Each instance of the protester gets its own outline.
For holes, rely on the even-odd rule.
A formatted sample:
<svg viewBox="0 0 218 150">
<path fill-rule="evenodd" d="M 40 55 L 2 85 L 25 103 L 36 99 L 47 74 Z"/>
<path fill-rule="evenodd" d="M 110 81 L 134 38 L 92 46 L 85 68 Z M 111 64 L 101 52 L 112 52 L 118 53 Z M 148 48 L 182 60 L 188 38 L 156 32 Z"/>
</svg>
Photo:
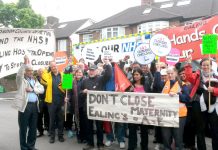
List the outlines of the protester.
<svg viewBox="0 0 218 150">
<path fill-rule="evenodd" d="M 135 150 L 137 147 L 137 128 L 140 127 L 140 128 L 141 134 L 140 132 L 141 140 L 141 150 L 148 150 L 148 127 L 146 125 L 132 124 L 129 123 L 128 125 L 129 129 L 129 135 L 128 150 Z M 151 92 L 150 85 L 145 83 L 149 83 L 147 82 L 145 82 L 145 78 L 143 77 L 143 73 L 141 69 L 137 67 L 133 70 L 133 72 L 132 77 L 133 75 L 133 81 L 132 83 L 134 88 L 133 91 L 136 92 L 142 93 L 147 92 Z"/>
<path fill-rule="evenodd" d="M 37 94 L 42 94 L 44 91 L 44 87 L 40 84 L 38 80 L 33 77 L 33 70 L 32 66 L 28 63 L 30 63 L 29 59 L 26 55 L 24 58 L 24 63 L 19 70 L 16 77 L 16 82 L 18 91 L 15 97 L 14 103 L 14 107 L 18 110 L 18 120 L 19 128 L 20 148 L 22 150 L 36 150 L 35 146 L 37 129 L 38 108 L 38 98 Z"/>
<path fill-rule="evenodd" d="M 51 71 L 49 72 L 46 70 L 43 71 L 41 82 L 42 83 L 47 87 L 46 91 L 45 102 L 49 103 L 48 104 L 48 107 L 50 119 L 49 126 L 50 139 L 49 141 L 50 143 L 54 143 L 55 141 L 55 129 L 57 124 L 58 130 L 58 139 L 60 142 L 64 142 L 63 132 L 64 120 L 64 114 L 63 110 L 64 100 L 64 91 L 61 87 L 62 75 L 58 72 L 58 68 L 57 67 L 56 62 L 52 61 L 51 63 L 50 61 L 50 67 Z"/>
<path fill-rule="evenodd" d="M 212 62 L 208 58 L 204 59 L 202 59 L 200 63 L 201 69 L 202 70 L 198 70 L 194 73 L 192 72 L 192 68 L 191 63 L 192 59 L 190 55 L 188 59 L 187 58 L 188 63 L 185 67 L 185 72 L 187 79 L 192 85 L 193 87 L 189 97 L 191 97 L 193 102 L 192 109 L 193 114 L 193 119 L 196 124 L 195 125 L 197 137 L 197 146 L 198 150 L 206 150 L 205 137 L 205 133 L 204 135 L 206 119 L 208 117 L 211 130 L 212 142 L 212 146 L 213 150 L 217 150 L 218 148 L 218 103 L 217 98 L 218 94 L 218 90 L 217 86 L 218 78 L 209 66 L 212 66 Z M 209 94 L 211 95 L 210 101 L 210 105 L 209 102 Z M 210 84 L 208 83 L 211 82 Z"/>
<path fill-rule="evenodd" d="M 85 100 L 86 100 L 82 93 L 81 89 L 81 85 L 85 77 L 84 78 L 84 74 L 83 69 L 79 68 L 75 70 L 75 76 L 73 82 L 73 86 L 72 90 L 69 91 L 68 95 L 69 95 L 68 97 L 71 101 L 71 105 L 73 112 L 75 120 L 77 133 L 77 137 L 78 143 L 86 143 L 87 141 L 87 136 L 86 119 L 85 121 L 86 116 L 84 108 L 85 104 Z"/>
<path fill-rule="evenodd" d="M 109 62 L 105 62 L 104 69 L 105 69 L 103 75 L 99 76 L 97 76 L 97 66 L 95 65 L 91 65 L 89 68 L 89 73 L 88 71 L 89 77 L 84 80 L 81 87 L 82 92 L 84 95 L 82 96 L 86 96 L 88 90 L 92 90 L 101 91 L 105 89 L 105 85 L 107 81 L 111 78 L 112 73 L 112 69 L 110 64 L 109 66 Z M 93 125 L 93 120 L 87 119 L 87 115 L 86 117 L 86 121 L 87 135 L 87 146 L 82 150 L 89 150 L 94 148 L 94 144 Z M 96 122 L 97 134 L 97 145 L 99 150 L 103 149 L 104 144 L 103 143 L 103 125 L 102 121 L 97 121 L 96 119 L 95 124 Z M 87 108 L 86 103 L 84 107 L 85 108 Z M 86 113 L 84 114 L 87 114 L 87 110 L 85 111 Z"/>
<path fill-rule="evenodd" d="M 167 72 L 169 80 L 166 82 L 164 87 L 162 93 L 167 94 L 171 95 L 169 96 L 179 95 L 179 99 L 180 103 L 179 108 L 179 128 L 167 127 L 162 127 L 162 133 L 163 139 L 164 149 L 171 149 L 172 139 L 173 138 L 175 142 L 176 149 L 181 150 L 183 149 L 183 143 L 182 138 L 183 140 L 183 134 L 185 122 L 186 121 L 187 109 L 185 103 L 189 101 L 189 88 L 185 85 L 186 84 L 179 79 L 176 79 L 177 73 L 174 67 L 169 67 L 167 70 Z M 180 76 L 182 76 L 184 72 L 183 73 L 181 69 Z"/>
<path fill-rule="evenodd" d="M 120 149 L 124 149 L 125 147 L 125 139 L 124 141 L 125 133 L 125 125 L 124 123 L 120 123 L 116 122 L 114 123 L 105 121 L 104 123 L 104 127 L 109 128 L 109 131 L 106 131 L 106 139 L 105 146 L 109 147 L 110 146 L 111 146 L 115 139 L 116 136 L 117 141 L 118 141 Z M 110 79 L 106 84 L 105 89 L 105 91 L 115 91 L 115 80 L 114 63 L 112 63 L 112 75 Z M 107 61 L 106 57 L 103 61 Z M 113 130 L 113 125 L 111 124 L 114 124 L 114 128 Z M 115 132 L 115 136 L 114 138 L 114 134 Z"/>
<path fill-rule="evenodd" d="M 40 137 L 44 135 L 44 130 L 50 131 L 49 130 L 49 116 L 47 104 L 45 102 L 45 92 L 41 94 L 38 94 L 39 102 L 39 110 L 40 110 L 38 114 L 38 120 L 37 127 L 39 134 L 38 133 L 37 137 Z M 42 74 L 43 70 L 43 68 L 41 68 L 37 70 L 37 76 L 36 76 L 38 81 L 42 80 L 41 79 Z M 46 88 L 44 85 L 44 89 L 46 90 Z"/>
</svg>

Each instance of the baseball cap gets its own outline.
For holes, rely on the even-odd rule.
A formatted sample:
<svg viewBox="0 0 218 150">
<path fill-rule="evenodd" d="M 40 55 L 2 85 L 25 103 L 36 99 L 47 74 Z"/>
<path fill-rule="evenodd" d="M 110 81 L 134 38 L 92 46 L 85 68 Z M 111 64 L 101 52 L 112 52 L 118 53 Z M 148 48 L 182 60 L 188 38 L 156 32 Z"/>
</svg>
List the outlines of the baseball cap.
<svg viewBox="0 0 218 150">
<path fill-rule="evenodd" d="M 95 65 L 91 65 L 89 68 L 89 70 L 96 70 L 98 67 Z"/>
</svg>

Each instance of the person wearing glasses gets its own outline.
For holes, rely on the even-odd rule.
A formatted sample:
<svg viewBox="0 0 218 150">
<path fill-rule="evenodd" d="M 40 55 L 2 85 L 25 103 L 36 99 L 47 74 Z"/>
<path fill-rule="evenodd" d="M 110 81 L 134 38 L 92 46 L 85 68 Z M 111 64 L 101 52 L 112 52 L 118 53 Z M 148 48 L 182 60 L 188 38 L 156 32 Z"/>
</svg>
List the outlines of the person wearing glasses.
<svg viewBox="0 0 218 150">
<path fill-rule="evenodd" d="M 36 150 L 35 145 L 37 134 L 37 128 L 38 108 L 38 98 L 37 94 L 41 94 L 44 93 L 44 87 L 40 84 L 38 80 L 33 77 L 33 68 L 30 64 L 29 58 L 26 55 L 24 58 L 24 63 L 19 70 L 16 77 L 17 91 L 17 93 L 13 102 L 13 106 L 18 110 L 18 119 L 19 129 L 20 149 L 23 150 Z"/>
</svg>

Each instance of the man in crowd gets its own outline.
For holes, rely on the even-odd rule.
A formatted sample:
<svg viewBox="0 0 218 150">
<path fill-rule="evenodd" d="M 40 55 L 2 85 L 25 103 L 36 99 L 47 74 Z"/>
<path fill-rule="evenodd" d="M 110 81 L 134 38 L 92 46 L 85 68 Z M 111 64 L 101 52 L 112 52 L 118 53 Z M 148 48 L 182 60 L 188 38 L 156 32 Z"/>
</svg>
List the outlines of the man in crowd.
<svg viewBox="0 0 218 150">
<path fill-rule="evenodd" d="M 44 88 L 37 80 L 33 78 L 33 69 L 31 65 L 28 63 L 30 62 L 28 57 L 26 55 L 24 58 L 24 63 L 19 70 L 16 77 L 16 82 L 18 91 L 16 95 L 13 103 L 15 108 L 19 111 L 18 114 L 19 131 L 20 145 L 21 150 L 36 150 L 35 148 L 36 136 L 37 129 L 38 105 L 38 99 L 37 94 L 40 94 L 44 92 Z"/>
<path fill-rule="evenodd" d="M 45 100 L 45 92 L 43 93 L 38 95 L 39 101 L 39 110 L 40 110 L 38 114 L 38 119 L 37 128 L 39 133 L 38 133 L 37 137 L 40 137 L 44 135 L 44 130 L 47 130 L 48 132 L 49 126 L 49 118 L 48 109 L 47 105 L 44 100 Z M 41 79 L 41 77 L 43 72 L 43 68 L 41 68 L 37 70 L 37 80 L 40 81 Z M 46 88 L 45 86 L 44 88 Z"/>
<path fill-rule="evenodd" d="M 112 72 L 112 68 L 110 64 L 109 66 L 109 61 L 106 61 L 104 67 L 104 71 L 103 75 L 99 76 L 97 74 L 97 67 L 96 65 L 92 65 L 89 67 L 88 78 L 85 79 L 82 83 L 81 90 L 84 96 L 84 98 L 87 94 L 87 90 L 92 90 L 101 91 L 105 89 L 106 82 L 111 78 Z M 87 146 L 82 150 L 90 150 L 94 148 L 94 144 L 93 125 L 93 120 L 88 120 L 90 119 L 86 118 L 87 132 Z M 103 149 L 104 144 L 103 143 L 103 123 L 104 122 L 95 120 L 97 131 L 97 145 L 99 150 Z M 83 108 L 87 108 L 86 106 Z M 87 114 L 87 112 L 84 113 Z M 85 111 L 87 111 L 86 109 Z M 87 106 L 87 103 L 86 104 Z"/>
<path fill-rule="evenodd" d="M 61 87 L 61 83 L 62 79 L 61 73 L 59 73 L 56 63 L 57 62 L 52 61 L 51 63 L 50 61 L 50 69 L 51 71 L 49 72 L 46 70 L 43 71 L 41 82 L 42 83 L 46 86 L 45 102 L 49 103 L 48 104 L 48 108 L 50 120 L 49 125 L 50 141 L 48 142 L 53 143 L 55 142 L 55 130 L 57 126 L 58 128 L 58 139 L 60 142 L 64 142 L 63 134 L 64 120 L 64 113 L 62 108 L 64 104 L 64 91 Z"/>
</svg>

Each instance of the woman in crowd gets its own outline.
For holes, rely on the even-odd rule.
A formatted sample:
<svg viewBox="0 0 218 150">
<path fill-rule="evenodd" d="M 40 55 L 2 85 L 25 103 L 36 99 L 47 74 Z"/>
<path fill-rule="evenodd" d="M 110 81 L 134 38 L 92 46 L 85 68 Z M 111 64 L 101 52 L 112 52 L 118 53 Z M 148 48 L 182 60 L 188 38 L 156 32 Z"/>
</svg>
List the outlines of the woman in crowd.
<svg viewBox="0 0 218 150">
<path fill-rule="evenodd" d="M 141 140 L 141 150 L 148 150 L 148 130 L 146 125 L 128 124 L 129 130 L 129 137 L 128 150 L 133 150 L 137 148 L 137 130 L 138 126 L 140 127 L 141 133 L 140 132 Z M 133 80 L 132 84 L 134 88 L 133 89 L 134 92 L 144 93 L 145 92 L 150 92 L 150 88 L 149 84 L 144 84 L 146 83 L 144 77 L 143 78 L 143 73 L 141 69 L 139 68 L 137 68 L 133 70 L 133 75 L 132 73 L 133 79 Z"/>
<path fill-rule="evenodd" d="M 210 67 L 211 65 L 212 67 L 212 61 L 207 58 L 206 59 L 202 59 L 200 63 L 201 69 L 193 73 L 191 63 L 192 59 L 190 56 L 188 59 L 188 63 L 185 67 L 185 72 L 187 80 L 191 83 L 193 87 L 189 97 L 191 97 L 193 102 L 192 109 L 192 114 L 195 125 L 197 137 L 197 146 L 198 150 L 206 150 L 205 137 L 205 129 L 206 117 L 207 119 L 208 117 L 211 130 L 212 142 L 212 144 L 213 150 L 218 150 L 218 102 L 217 98 L 218 94 L 218 87 L 217 89 L 218 78 L 215 74 Z M 210 95 L 210 105 L 209 102 L 209 93 Z M 207 82 L 211 81 L 211 83 L 210 84 Z"/>
<path fill-rule="evenodd" d="M 75 71 L 75 76 L 73 82 L 73 87 L 71 92 L 69 92 L 69 97 L 72 101 L 71 102 L 73 111 L 75 118 L 76 125 L 77 131 L 77 135 L 78 143 L 85 143 L 87 139 L 86 136 L 86 131 L 85 116 L 84 109 L 83 107 L 85 102 L 85 98 L 82 96 L 81 91 L 81 84 L 84 78 L 84 73 L 82 68 L 77 68 Z"/>
</svg>

